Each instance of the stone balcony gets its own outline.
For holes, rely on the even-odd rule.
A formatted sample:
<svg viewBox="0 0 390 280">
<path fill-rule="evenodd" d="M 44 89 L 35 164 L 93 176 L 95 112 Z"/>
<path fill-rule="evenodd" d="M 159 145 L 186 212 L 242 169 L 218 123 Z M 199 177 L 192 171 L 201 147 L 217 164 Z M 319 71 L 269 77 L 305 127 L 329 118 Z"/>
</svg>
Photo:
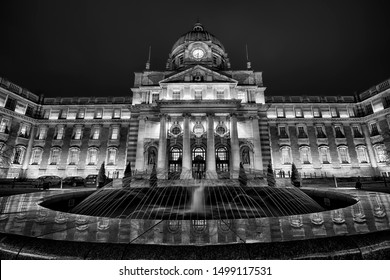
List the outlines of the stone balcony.
<svg viewBox="0 0 390 280">
<path fill-rule="evenodd" d="M 62 147 L 63 143 L 63 140 L 61 139 L 53 139 L 52 142 L 52 146 L 57 146 Z"/>
<path fill-rule="evenodd" d="M 28 146 L 29 139 L 27 138 L 21 137 L 17 137 L 15 143 L 17 145 L 22 145 L 26 147 Z"/>
<path fill-rule="evenodd" d="M 279 138 L 278 142 L 279 144 L 279 146 L 287 146 L 285 145 L 290 146 L 291 144 L 291 142 L 289 138 Z"/>
<path fill-rule="evenodd" d="M 381 142 L 385 141 L 384 140 L 383 136 L 381 135 L 376 135 L 374 136 L 370 136 L 371 142 L 374 144 Z"/>
<path fill-rule="evenodd" d="M 360 145 L 366 145 L 365 139 L 363 138 L 355 138 L 353 139 L 355 146 Z"/>
<path fill-rule="evenodd" d="M 298 144 L 299 146 L 303 145 L 307 145 L 307 147 L 310 143 L 310 142 L 309 138 L 298 138 Z"/>
<path fill-rule="evenodd" d="M 328 138 L 317 138 L 317 144 L 318 146 L 323 145 L 328 145 Z"/>
<path fill-rule="evenodd" d="M 71 139 L 70 144 L 70 146 L 75 146 L 80 147 L 82 143 L 82 140 L 80 139 Z"/>
<path fill-rule="evenodd" d="M 34 139 L 34 146 L 38 146 L 43 147 L 45 146 L 46 140 L 44 139 Z"/>
<path fill-rule="evenodd" d="M 335 141 L 337 146 L 340 145 L 347 145 L 347 139 L 345 138 L 335 138 Z"/>
</svg>

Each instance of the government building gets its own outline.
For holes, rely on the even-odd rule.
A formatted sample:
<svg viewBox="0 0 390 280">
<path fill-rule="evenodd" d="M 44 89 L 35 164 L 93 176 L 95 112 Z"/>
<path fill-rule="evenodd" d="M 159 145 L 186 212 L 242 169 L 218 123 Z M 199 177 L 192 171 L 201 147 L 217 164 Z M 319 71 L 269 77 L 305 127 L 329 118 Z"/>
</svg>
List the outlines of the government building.
<svg viewBox="0 0 390 280">
<path fill-rule="evenodd" d="M 222 43 L 197 22 L 192 30 L 183 35 L 175 42 L 167 59 L 165 70 L 153 71 L 148 60 L 144 72 L 135 73 L 134 85 L 127 95 L 115 97 L 67 97 L 47 98 L 35 94 L 5 79 L 0 77 L 0 178 L 35 178 L 42 175 L 81 176 L 98 173 L 100 166 L 104 161 L 107 174 L 110 178 L 122 178 L 128 162 L 134 173 L 147 176 L 156 164 L 159 179 L 220 178 L 237 178 L 241 161 L 248 174 L 262 177 L 270 160 L 277 175 L 289 174 L 293 162 L 302 176 L 390 176 L 387 151 L 390 151 L 390 79 L 380 83 L 359 94 L 347 96 L 267 96 L 261 72 L 254 72 L 248 60 L 246 69 L 235 70 Z"/>
</svg>

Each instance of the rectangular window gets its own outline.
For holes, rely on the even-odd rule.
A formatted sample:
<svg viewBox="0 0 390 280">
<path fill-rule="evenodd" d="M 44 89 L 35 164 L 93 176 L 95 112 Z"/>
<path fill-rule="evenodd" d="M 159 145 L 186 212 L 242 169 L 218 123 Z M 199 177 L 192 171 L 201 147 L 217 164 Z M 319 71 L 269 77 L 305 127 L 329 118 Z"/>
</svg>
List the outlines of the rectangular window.
<svg viewBox="0 0 390 280">
<path fill-rule="evenodd" d="M 320 151 L 320 155 L 322 162 L 322 163 L 327 164 L 329 164 L 328 150 L 327 148 L 320 148 L 319 151 Z"/>
<path fill-rule="evenodd" d="M 97 151 L 98 153 L 97 149 L 91 149 L 89 150 L 88 159 L 88 165 L 95 165 L 97 161 Z"/>
<path fill-rule="evenodd" d="M 319 108 L 313 108 L 313 116 L 316 118 L 320 118 L 321 116 L 321 114 Z"/>
<path fill-rule="evenodd" d="M 70 150 L 69 159 L 69 165 L 76 165 L 78 163 L 78 159 L 79 151 L 76 149 L 72 149 Z"/>
<path fill-rule="evenodd" d="M 282 138 L 289 138 L 287 133 L 286 131 L 286 127 L 282 126 L 280 127 L 279 128 L 279 137 Z"/>
<path fill-rule="evenodd" d="M 74 133 L 74 135 L 73 139 L 79 140 L 81 139 L 82 129 L 81 127 L 76 127 Z"/>
<path fill-rule="evenodd" d="M 85 115 L 85 109 L 83 108 L 84 109 L 79 109 L 77 115 L 77 119 L 84 119 Z"/>
<path fill-rule="evenodd" d="M 174 91 L 172 94 L 173 101 L 174 100 L 180 100 L 180 91 Z"/>
<path fill-rule="evenodd" d="M 66 119 L 67 118 L 68 110 L 69 109 L 62 109 L 59 115 L 59 118 L 62 119 Z"/>
<path fill-rule="evenodd" d="M 38 149 L 37 149 L 33 150 L 32 162 L 30 163 L 34 165 L 40 164 L 42 152 L 42 150 Z"/>
<path fill-rule="evenodd" d="M 351 128 L 353 129 L 353 133 L 355 138 L 362 138 L 363 136 L 360 131 L 359 128 L 360 127 L 354 126 Z"/>
<path fill-rule="evenodd" d="M 25 114 L 26 109 L 27 105 L 19 101 L 17 101 L 15 109 L 15 112 L 21 114 Z"/>
<path fill-rule="evenodd" d="M 0 131 L 1 133 L 5 133 L 7 134 L 9 133 L 9 129 L 10 121 L 11 120 L 3 118 L 0 123 Z"/>
<path fill-rule="evenodd" d="M 114 149 L 109 149 L 108 154 L 108 159 L 107 161 L 109 165 L 113 165 L 115 164 L 116 156 L 116 150 Z"/>
<path fill-rule="evenodd" d="M 357 149 L 357 155 L 360 163 L 368 163 L 367 158 L 367 154 L 365 148 L 361 147 L 360 147 L 358 148 Z"/>
<path fill-rule="evenodd" d="M 316 127 L 317 133 L 317 138 L 326 138 L 326 135 L 325 134 L 322 126 L 318 126 Z"/>
<path fill-rule="evenodd" d="M 284 109 L 282 108 L 277 108 L 277 117 L 280 118 L 284 118 L 285 114 L 284 113 Z"/>
<path fill-rule="evenodd" d="M 121 118 L 121 109 L 117 108 L 113 110 L 113 119 L 117 119 Z"/>
<path fill-rule="evenodd" d="M 0 93 L 0 107 L 4 107 L 7 97 L 7 95 L 1 92 Z"/>
<path fill-rule="evenodd" d="M 295 111 L 295 116 L 298 118 L 302 118 L 303 117 L 302 110 L 301 108 L 296 108 Z"/>
<path fill-rule="evenodd" d="M 98 108 L 97 110 L 96 108 L 95 115 L 95 119 L 101 119 L 103 115 L 103 110 L 102 108 Z"/>
<path fill-rule="evenodd" d="M 114 140 L 118 140 L 119 136 L 118 138 L 119 134 L 119 129 L 118 127 L 114 127 L 112 128 L 111 139 Z"/>
<path fill-rule="evenodd" d="M 239 91 L 237 94 L 237 98 L 241 100 L 241 103 L 246 103 L 247 101 L 247 97 L 246 99 L 247 93 L 244 91 Z"/>
<path fill-rule="evenodd" d="M 343 164 L 349 163 L 348 159 L 347 150 L 346 148 L 339 148 L 339 152 L 341 163 L 345 163 Z"/>
<path fill-rule="evenodd" d="M 371 129 L 371 136 L 375 136 L 380 134 L 379 133 L 378 128 L 376 123 L 373 123 L 370 125 Z"/>
<path fill-rule="evenodd" d="M 38 140 L 42 140 L 46 139 L 47 127 L 43 126 L 41 126 L 40 128 L 39 126 L 38 136 Z"/>
<path fill-rule="evenodd" d="M 16 100 L 9 96 L 8 97 L 5 107 L 6 108 L 12 111 L 14 111 L 16 107 Z"/>
<path fill-rule="evenodd" d="M 62 126 L 57 126 L 57 132 L 55 138 L 55 139 L 60 140 L 62 140 L 64 136 L 64 127 Z"/>
<path fill-rule="evenodd" d="M 25 114 L 26 116 L 33 117 L 34 115 L 34 108 L 32 106 L 28 105 L 27 106 Z"/>
<path fill-rule="evenodd" d="M 29 137 L 30 127 L 30 126 L 24 123 L 23 122 L 20 126 L 20 130 L 18 136 L 18 137 L 27 138 Z"/>
<path fill-rule="evenodd" d="M 371 104 L 367 104 L 365 107 L 365 109 L 366 115 L 373 114 L 373 108 Z"/>
<path fill-rule="evenodd" d="M 159 99 L 159 93 L 153 93 L 152 96 L 152 102 L 154 103 L 158 101 Z"/>
<path fill-rule="evenodd" d="M 304 127 L 300 126 L 298 126 L 298 138 L 307 138 L 307 135 L 304 129 Z"/>
<path fill-rule="evenodd" d="M 202 91 L 195 91 L 195 100 L 202 100 Z"/>
<path fill-rule="evenodd" d="M 338 117 L 339 115 L 337 109 L 334 107 L 332 107 L 330 108 L 331 112 L 331 117 Z"/>
<path fill-rule="evenodd" d="M 99 127 L 95 127 L 93 128 L 92 139 L 94 140 L 98 140 L 100 135 L 100 129 Z"/>
<path fill-rule="evenodd" d="M 60 150 L 58 149 L 54 149 L 51 151 L 51 155 L 50 164 L 53 165 L 57 165 L 59 161 Z"/>
<path fill-rule="evenodd" d="M 217 91 L 217 99 L 224 99 L 224 91 L 220 90 L 221 91 Z"/>
<path fill-rule="evenodd" d="M 335 129 L 335 134 L 336 138 L 345 138 L 345 136 L 341 128 L 342 127 L 336 126 Z"/>
</svg>

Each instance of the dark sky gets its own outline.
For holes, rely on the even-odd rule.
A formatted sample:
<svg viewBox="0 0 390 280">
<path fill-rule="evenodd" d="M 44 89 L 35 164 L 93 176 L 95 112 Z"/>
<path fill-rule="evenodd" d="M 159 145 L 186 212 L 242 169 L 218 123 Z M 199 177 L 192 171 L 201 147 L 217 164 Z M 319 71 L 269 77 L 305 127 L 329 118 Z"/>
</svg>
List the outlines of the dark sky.
<svg viewBox="0 0 390 280">
<path fill-rule="evenodd" d="M 134 0 L 90 1 L 32 1 L 3 0 L 1 5 L 0 28 L 0 75 L 36 93 L 43 93 L 46 97 L 65 96 L 123 96 L 129 94 L 133 83 L 134 72 L 144 70 L 150 44 L 152 48 L 152 70 L 164 70 L 166 60 L 173 44 L 184 33 L 191 30 L 198 17 L 206 30 L 215 35 L 224 45 L 229 55 L 232 69 L 245 69 L 245 44 L 248 44 L 250 59 L 254 70 L 262 71 L 267 95 L 350 95 L 357 91 L 362 91 L 390 77 L 390 23 L 389 10 L 386 5 L 389 0 L 319 1 L 315 0 L 299 1 L 258 0 L 254 1 L 197 1 L 138 1 Z"/>
</svg>

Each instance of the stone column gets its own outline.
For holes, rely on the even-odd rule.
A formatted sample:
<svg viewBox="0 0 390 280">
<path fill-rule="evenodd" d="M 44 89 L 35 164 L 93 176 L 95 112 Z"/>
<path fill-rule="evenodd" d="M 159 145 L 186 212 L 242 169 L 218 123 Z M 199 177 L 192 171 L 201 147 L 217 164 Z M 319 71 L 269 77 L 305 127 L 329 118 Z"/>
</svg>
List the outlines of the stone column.
<svg viewBox="0 0 390 280">
<path fill-rule="evenodd" d="M 256 173 L 263 174 L 263 161 L 261 147 L 261 143 L 259 127 L 258 116 L 251 116 L 253 133 L 254 155 L 254 168 Z"/>
<path fill-rule="evenodd" d="M 239 168 L 240 158 L 239 149 L 239 145 L 237 127 L 237 115 L 234 113 L 232 113 L 230 119 L 230 131 L 231 151 L 231 157 L 232 161 L 230 164 L 230 172 L 231 178 L 238 178 Z"/>
<path fill-rule="evenodd" d="M 32 125 L 30 132 L 30 136 L 26 150 L 24 157 L 22 168 L 22 172 L 21 176 L 23 177 L 27 177 L 27 171 L 30 160 L 31 155 L 34 141 L 34 139 L 36 135 L 36 131 L 37 127 L 34 125 Z"/>
<path fill-rule="evenodd" d="M 375 169 L 378 167 L 374 151 L 371 141 L 370 136 L 369 130 L 367 124 L 362 124 L 362 129 L 366 144 L 367 148 L 367 150 L 370 160 L 371 166 Z M 375 173 L 377 172 L 375 171 L 374 171 Z"/>
<path fill-rule="evenodd" d="M 167 147 L 167 138 L 166 121 L 166 117 L 168 117 L 164 114 L 160 114 L 160 123 L 159 144 L 158 154 L 157 171 L 157 175 L 159 179 L 165 179 L 167 175 L 166 160 L 167 155 L 166 151 Z"/>
<path fill-rule="evenodd" d="M 135 168 L 137 172 L 143 171 L 144 169 L 144 146 L 145 130 L 147 117 L 141 116 L 139 118 L 139 126 L 137 144 L 136 159 Z"/>
<path fill-rule="evenodd" d="M 207 153 L 206 158 L 207 156 L 206 167 L 206 178 L 209 179 L 213 179 L 217 178 L 216 167 L 215 152 L 215 148 L 214 127 L 214 118 L 213 114 L 208 114 L 207 117 Z"/>
<path fill-rule="evenodd" d="M 191 154 L 190 133 L 189 120 L 190 122 L 190 115 L 188 114 L 184 114 L 183 137 L 183 151 L 182 166 L 182 170 L 180 178 L 183 179 L 191 179 L 192 177 L 192 169 Z"/>
</svg>

